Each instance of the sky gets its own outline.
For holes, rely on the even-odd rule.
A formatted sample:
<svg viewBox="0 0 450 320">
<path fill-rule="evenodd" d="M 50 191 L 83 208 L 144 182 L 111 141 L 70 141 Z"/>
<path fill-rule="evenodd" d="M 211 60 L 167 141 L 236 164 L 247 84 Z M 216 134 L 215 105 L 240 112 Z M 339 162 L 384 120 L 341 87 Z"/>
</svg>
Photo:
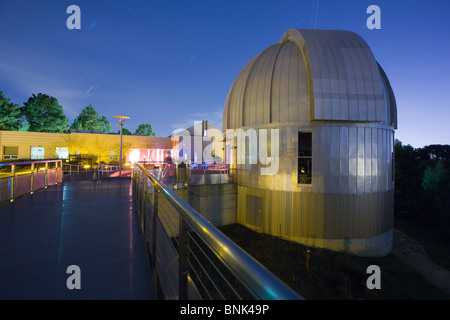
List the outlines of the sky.
<svg viewBox="0 0 450 320">
<path fill-rule="evenodd" d="M 223 109 L 228 92 L 239 73 L 248 61 L 271 45 L 277 43 L 285 31 L 291 28 L 338 29 L 356 32 L 366 41 L 389 78 L 397 100 L 398 116 L 397 139 L 416 148 L 431 144 L 449 144 L 450 96 L 450 0 L 291 0 L 127 0 L 39 0 L 0 0 L 0 91 L 14 103 L 22 105 L 34 94 L 41 92 L 57 98 L 71 124 L 85 106 L 91 105 L 112 124 L 112 131 L 119 131 L 117 115 L 130 116 L 124 126 L 132 132 L 142 123 L 151 123 L 158 136 L 169 136 L 175 129 L 191 127 L 195 121 L 208 120 L 209 124 L 222 129 Z M 381 8 L 381 29 L 367 29 L 366 22 L 370 15 L 365 11 L 373 3 Z M 66 12 L 70 4 L 80 7 L 81 29 L 69 29 L 66 23 L 71 14 Z"/>
</svg>

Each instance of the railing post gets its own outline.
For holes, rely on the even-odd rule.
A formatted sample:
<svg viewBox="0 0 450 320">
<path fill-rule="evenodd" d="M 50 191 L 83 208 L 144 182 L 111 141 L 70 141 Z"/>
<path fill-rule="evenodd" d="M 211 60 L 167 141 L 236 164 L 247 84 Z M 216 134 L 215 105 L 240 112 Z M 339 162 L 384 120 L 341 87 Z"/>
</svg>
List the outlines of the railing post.
<svg viewBox="0 0 450 320">
<path fill-rule="evenodd" d="M 137 197 L 138 209 L 140 213 L 141 211 L 140 205 L 141 197 L 141 189 L 142 173 L 143 172 L 139 171 L 136 183 L 137 183 Z"/>
<path fill-rule="evenodd" d="M 31 182 L 30 193 L 33 194 L 34 190 L 34 173 L 35 165 L 33 162 L 31 165 L 31 174 L 30 178 Z"/>
<path fill-rule="evenodd" d="M 188 262 L 189 256 L 189 226 L 184 219 L 180 215 L 179 236 L 179 300 L 188 300 L 188 272 L 189 266 Z"/>
<path fill-rule="evenodd" d="M 154 283 L 157 284 L 158 282 L 158 278 L 156 265 L 157 247 L 156 249 L 157 231 L 158 207 L 158 194 L 159 192 L 155 186 L 154 184 L 153 187 L 153 204 L 152 209 L 153 207 L 152 214 L 152 226 L 151 253 L 151 259 L 152 271 L 154 279 Z"/>
<path fill-rule="evenodd" d="M 145 212 L 144 209 L 145 211 L 144 201 L 145 203 L 145 182 L 146 178 L 144 174 L 142 172 L 142 177 L 140 183 L 140 202 L 141 216 L 143 216 Z"/>
<path fill-rule="evenodd" d="M 11 165 L 11 181 L 10 188 L 11 186 L 10 195 L 11 195 L 10 202 L 13 202 L 14 200 L 15 188 L 16 180 L 15 169 L 15 165 Z"/>
<path fill-rule="evenodd" d="M 143 209 L 143 213 L 141 221 L 142 229 L 144 235 L 146 235 L 146 222 L 148 214 L 148 203 L 147 205 L 148 197 L 148 178 L 144 176 L 144 190 Z"/>
<path fill-rule="evenodd" d="M 45 187 L 46 189 L 48 185 L 48 162 L 45 162 L 45 177 L 44 181 Z"/>
<path fill-rule="evenodd" d="M 185 179 L 184 186 L 188 186 L 190 181 L 190 174 L 189 165 L 187 162 L 185 168 L 186 172 L 185 175 Z"/>
</svg>

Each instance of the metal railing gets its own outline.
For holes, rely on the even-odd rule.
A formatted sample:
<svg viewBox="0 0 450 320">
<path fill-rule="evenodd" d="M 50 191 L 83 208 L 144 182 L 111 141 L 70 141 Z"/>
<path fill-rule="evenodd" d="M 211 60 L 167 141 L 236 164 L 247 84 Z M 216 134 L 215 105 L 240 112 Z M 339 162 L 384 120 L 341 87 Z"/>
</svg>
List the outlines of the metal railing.
<svg viewBox="0 0 450 320">
<path fill-rule="evenodd" d="M 236 174 L 235 176 L 236 169 L 230 169 L 228 165 L 224 164 L 213 164 L 205 165 L 185 164 L 181 165 L 177 163 L 168 162 L 152 163 L 140 161 L 141 162 L 136 162 L 141 165 L 155 176 L 159 180 L 166 185 L 174 189 L 177 189 L 191 185 L 223 184 L 236 182 Z"/>
<path fill-rule="evenodd" d="M 109 163 L 111 164 L 99 163 L 98 166 L 98 174 L 99 178 L 105 178 L 112 177 L 110 178 L 119 177 L 120 174 L 122 176 L 120 177 L 128 176 L 126 177 L 131 177 L 131 173 L 132 169 L 130 166 L 123 165 L 121 168 L 119 164 Z"/>
<path fill-rule="evenodd" d="M 46 188 L 51 185 L 62 182 L 63 173 L 62 170 L 62 160 L 44 160 L 42 161 L 16 162 L 12 163 L 0 163 L 0 202 L 4 202 L 8 201 L 12 202 L 19 197 L 27 194 L 31 194 L 39 189 Z"/>
<path fill-rule="evenodd" d="M 228 238 L 140 164 L 135 164 L 133 168 L 133 192 L 137 206 L 142 229 L 150 254 L 152 268 L 158 290 L 164 299 L 194 300 L 199 299 L 220 299 L 229 300 L 233 299 L 296 300 L 303 298 L 290 288 Z"/>
</svg>

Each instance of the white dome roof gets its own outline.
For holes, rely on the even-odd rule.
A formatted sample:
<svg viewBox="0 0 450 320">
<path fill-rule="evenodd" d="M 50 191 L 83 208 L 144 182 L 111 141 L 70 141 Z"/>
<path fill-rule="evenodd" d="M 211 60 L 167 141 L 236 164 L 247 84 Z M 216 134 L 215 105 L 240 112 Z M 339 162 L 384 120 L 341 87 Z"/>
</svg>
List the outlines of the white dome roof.
<svg viewBox="0 0 450 320">
<path fill-rule="evenodd" d="M 333 30 L 308 30 L 288 29 L 278 43 L 269 47 L 246 64 L 239 74 L 232 86 L 227 97 L 224 110 L 224 129 L 272 124 L 303 123 L 315 120 L 330 121 L 342 121 L 377 122 L 396 127 L 396 110 L 395 99 L 387 78 L 377 63 L 370 49 L 364 40 L 353 32 Z"/>
</svg>

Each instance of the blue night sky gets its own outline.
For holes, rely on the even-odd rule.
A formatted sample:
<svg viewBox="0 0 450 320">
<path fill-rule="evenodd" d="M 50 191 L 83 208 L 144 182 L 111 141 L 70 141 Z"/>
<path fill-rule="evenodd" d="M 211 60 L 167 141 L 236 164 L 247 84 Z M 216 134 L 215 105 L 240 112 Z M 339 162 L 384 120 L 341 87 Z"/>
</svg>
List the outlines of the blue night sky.
<svg viewBox="0 0 450 320">
<path fill-rule="evenodd" d="M 124 126 L 133 132 L 140 123 L 151 123 L 159 136 L 169 136 L 175 129 L 191 126 L 194 120 L 205 120 L 221 129 L 223 108 L 228 91 L 241 69 L 249 60 L 269 46 L 277 42 L 288 28 L 340 29 L 354 31 L 364 38 L 389 77 L 397 100 L 399 124 L 396 137 L 404 143 L 419 147 L 430 144 L 450 144 L 449 116 L 450 86 L 449 38 L 450 30 L 450 1 L 434 0 L 369 0 L 291 0 L 222 0 L 117 1 L 113 0 L 42 0 L 38 1 L 0 0 L 0 90 L 13 102 L 21 105 L 33 94 L 43 92 L 58 99 L 71 123 L 84 107 L 91 104 L 112 123 L 113 131 L 120 129 L 114 115 L 126 115 L 131 117 Z M 367 7 L 376 3 L 381 9 L 381 30 L 370 30 L 366 27 Z M 81 30 L 70 30 L 66 27 L 67 7 L 74 4 L 81 8 Z"/>
</svg>

